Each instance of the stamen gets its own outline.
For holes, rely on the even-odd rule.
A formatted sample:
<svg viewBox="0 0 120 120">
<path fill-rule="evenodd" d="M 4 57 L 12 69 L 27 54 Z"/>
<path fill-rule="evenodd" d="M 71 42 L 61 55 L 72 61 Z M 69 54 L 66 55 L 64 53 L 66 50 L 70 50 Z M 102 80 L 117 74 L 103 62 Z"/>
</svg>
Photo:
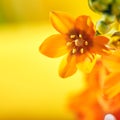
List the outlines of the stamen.
<svg viewBox="0 0 120 120">
<path fill-rule="evenodd" d="M 88 41 L 85 41 L 85 45 L 87 46 L 88 45 Z"/>
<path fill-rule="evenodd" d="M 78 51 L 74 48 L 72 50 L 73 55 L 74 54 Z"/>
<path fill-rule="evenodd" d="M 92 53 L 88 53 L 85 55 L 89 58 L 90 62 L 92 62 L 94 58 L 94 55 Z"/>
<path fill-rule="evenodd" d="M 70 35 L 70 38 L 73 39 L 77 36 L 73 34 L 74 35 Z"/>
<path fill-rule="evenodd" d="M 72 44 L 72 42 L 68 42 L 67 41 L 66 46 L 70 47 Z"/>
<path fill-rule="evenodd" d="M 79 34 L 79 38 L 82 38 L 82 34 Z"/>
<path fill-rule="evenodd" d="M 81 55 L 82 54 L 84 53 L 84 49 L 82 47 L 80 50 Z"/>
<path fill-rule="evenodd" d="M 77 40 L 76 38 L 75 43 L 76 46 L 81 46 L 81 44 L 78 38 Z"/>
</svg>

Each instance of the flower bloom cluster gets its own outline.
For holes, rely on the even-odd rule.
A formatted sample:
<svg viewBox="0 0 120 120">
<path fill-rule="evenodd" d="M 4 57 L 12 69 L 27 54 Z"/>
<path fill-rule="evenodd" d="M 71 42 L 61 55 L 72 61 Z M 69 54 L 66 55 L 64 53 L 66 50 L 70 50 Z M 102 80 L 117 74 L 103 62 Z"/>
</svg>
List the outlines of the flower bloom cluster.
<svg viewBox="0 0 120 120">
<path fill-rule="evenodd" d="M 59 75 L 63 78 L 65 78 L 73 75 L 78 69 L 82 71 L 85 76 L 85 80 L 87 84 L 85 90 L 74 96 L 70 99 L 70 103 L 69 107 L 76 117 L 76 120 L 103 120 L 106 114 L 112 114 L 116 120 L 120 120 L 120 82 L 119 78 L 120 74 L 120 39 L 119 24 L 119 20 L 120 12 L 114 9 L 116 4 L 118 10 L 120 7 L 120 0 L 89 0 L 89 5 L 92 10 L 102 14 L 105 17 L 99 20 L 97 25 L 95 27 L 90 17 L 86 15 L 79 16 L 75 19 L 69 15 L 65 13 L 56 11 L 50 12 L 50 19 L 53 26 L 58 33 L 52 35 L 45 39 L 45 41 L 40 45 L 39 50 L 41 53 L 49 57 L 54 58 L 59 57 L 64 55 L 64 57 L 60 64 L 59 71 Z"/>
</svg>

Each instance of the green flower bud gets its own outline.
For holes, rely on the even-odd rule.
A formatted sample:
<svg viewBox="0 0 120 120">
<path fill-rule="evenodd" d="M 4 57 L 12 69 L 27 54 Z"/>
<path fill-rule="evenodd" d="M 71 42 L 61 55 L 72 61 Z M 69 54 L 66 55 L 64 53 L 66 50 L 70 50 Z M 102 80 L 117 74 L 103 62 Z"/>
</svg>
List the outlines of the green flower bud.
<svg viewBox="0 0 120 120">
<path fill-rule="evenodd" d="M 96 25 L 96 29 L 100 34 L 104 34 L 110 31 L 110 25 L 105 23 L 104 21 L 98 21 Z"/>
<path fill-rule="evenodd" d="M 108 5 L 112 3 L 114 1 L 112 0 L 98 0 L 100 1 L 104 4 Z"/>
<path fill-rule="evenodd" d="M 120 0 L 115 0 L 116 3 L 120 5 Z"/>
<path fill-rule="evenodd" d="M 100 12 L 104 13 L 111 14 L 111 6 L 113 2 L 113 0 L 88 0 L 89 6 L 93 11 Z"/>
<path fill-rule="evenodd" d="M 112 14 L 116 15 L 117 17 L 120 13 L 120 4 L 116 3 L 115 2 L 112 6 Z"/>
<path fill-rule="evenodd" d="M 109 42 L 110 47 L 117 49 L 119 48 L 120 50 L 120 32 L 115 32 L 112 36 L 110 40 L 110 44 Z"/>
<path fill-rule="evenodd" d="M 117 16 L 117 20 L 120 24 L 120 15 Z"/>
<path fill-rule="evenodd" d="M 104 14 L 102 17 L 102 19 L 106 24 L 110 24 L 113 23 L 116 19 L 115 15 Z"/>
</svg>

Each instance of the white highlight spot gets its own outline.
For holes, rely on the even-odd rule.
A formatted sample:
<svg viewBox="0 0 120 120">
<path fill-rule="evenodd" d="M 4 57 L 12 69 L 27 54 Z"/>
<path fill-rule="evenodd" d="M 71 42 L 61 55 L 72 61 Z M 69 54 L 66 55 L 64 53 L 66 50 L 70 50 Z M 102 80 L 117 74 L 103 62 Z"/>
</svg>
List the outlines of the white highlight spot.
<svg viewBox="0 0 120 120">
<path fill-rule="evenodd" d="M 84 53 L 84 49 L 82 47 L 80 50 L 81 55 L 82 54 Z"/>
<path fill-rule="evenodd" d="M 66 46 L 70 47 L 72 44 L 72 42 L 68 42 L 67 41 Z"/>
<path fill-rule="evenodd" d="M 75 35 L 70 35 L 70 38 L 73 39 L 77 36 Z"/>
<path fill-rule="evenodd" d="M 82 34 L 79 34 L 79 38 L 82 38 Z"/>
<path fill-rule="evenodd" d="M 74 54 L 78 51 L 74 48 L 72 50 L 73 55 Z"/>
<path fill-rule="evenodd" d="M 88 44 L 88 42 L 86 40 L 85 43 L 86 47 Z"/>
<path fill-rule="evenodd" d="M 107 116 L 106 114 L 104 120 L 117 120 L 114 115 L 111 114 L 107 114 Z"/>
<path fill-rule="evenodd" d="M 80 41 L 78 40 L 80 39 L 76 39 L 75 42 L 76 47 L 77 46 L 81 46 L 82 45 Z"/>
</svg>

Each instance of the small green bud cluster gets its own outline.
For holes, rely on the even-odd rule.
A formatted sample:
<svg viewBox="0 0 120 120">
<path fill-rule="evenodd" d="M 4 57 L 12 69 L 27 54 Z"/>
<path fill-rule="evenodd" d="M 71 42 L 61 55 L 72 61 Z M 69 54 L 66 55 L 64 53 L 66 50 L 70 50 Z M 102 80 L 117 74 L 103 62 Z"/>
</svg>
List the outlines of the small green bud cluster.
<svg viewBox="0 0 120 120">
<path fill-rule="evenodd" d="M 88 0 L 89 6 L 93 11 L 108 15 L 111 16 L 109 15 L 113 16 L 116 16 L 117 19 L 120 23 L 120 0 Z"/>
<path fill-rule="evenodd" d="M 112 28 L 113 26 L 112 25 L 114 22 L 116 18 L 114 17 L 116 16 L 109 15 L 105 15 L 103 14 L 101 19 L 97 22 L 96 27 L 97 32 L 100 34 L 105 34 L 109 32 Z"/>
</svg>

